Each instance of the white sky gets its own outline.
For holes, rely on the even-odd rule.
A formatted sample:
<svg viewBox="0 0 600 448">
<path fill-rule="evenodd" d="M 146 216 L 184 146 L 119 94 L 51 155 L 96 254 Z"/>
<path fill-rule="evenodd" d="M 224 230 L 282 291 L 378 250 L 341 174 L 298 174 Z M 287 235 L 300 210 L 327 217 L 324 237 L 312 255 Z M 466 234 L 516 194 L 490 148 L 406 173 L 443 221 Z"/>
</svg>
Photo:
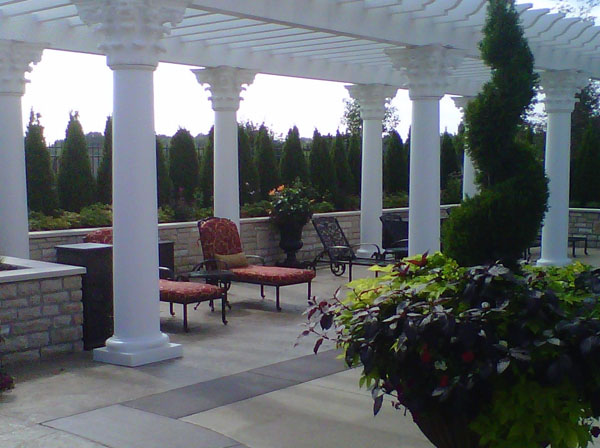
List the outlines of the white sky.
<svg viewBox="0 0 600 448">
<path fill-rule="evenodd" d="M 48 144 L 64 137 L 70 111 L 78 111 L 84 132 L 103 132 L 107 116 L 112 112 L 112 72 L 106 65 L 105 57 L 101 56 L 45 50 L 41 61 L 27 77 L 31 80 L 23 100 L 23 120 L 26 127 L 31 107 L 42 116 L 41 120 Z M 316 127 L 321 133 L 334 133 L 341 125 L 344 98 L 349 98 L 343 84 L 338 83 L 258 74 L 252 85 L 242 95 L 243 99 L 238 114 L 238 121 L 250 120 L 258 124 L 264 122 L 277 134 L 285 135 L 290 127 L 296 125 L 302 137 L 311 137 Z M 160 64 L 155 73 L 155 120 L 156 130 L 158 134 L 173 135 L 180 126 L 187 129 L 193 134 L 207 133 L 215 119 L 206 91 L 196 80 L 189 67 L 171 64 Z M 400 119 L 398 130 L 405 139 L 411 122 L 411 108 L 407 91 L 399 90 L 392 104 L 397 107 Z M 441 131 L 455 132 L 462 117 L 448 96 L 441 101 Z M 549 6 L 547 2 L 536 1 L 536 7 Z"/>
</svg>

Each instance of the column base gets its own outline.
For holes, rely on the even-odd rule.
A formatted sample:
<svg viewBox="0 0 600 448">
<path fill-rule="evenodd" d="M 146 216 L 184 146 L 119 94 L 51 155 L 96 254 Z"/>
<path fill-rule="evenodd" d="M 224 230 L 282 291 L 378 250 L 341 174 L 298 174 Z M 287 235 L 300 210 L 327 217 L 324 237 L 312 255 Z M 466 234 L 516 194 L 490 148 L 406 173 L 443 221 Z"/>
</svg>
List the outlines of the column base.
<svg viewBox="0 0 600 448">
<path fill-rule="evenodd" d="M 356 251 L 356 256 L 360 258 L 371 258 L 371 257 L 376 250 L 374 246 L 368 246 L 367 244 L 367 246 L 360 248 Z"/>
<path fill-rule="evenodd" d="M 567 257 L 562 258 L 553 259 L 547 258 L 543 258 L 539 259 L 536 263 L 537 266 L 564 266 L 568 265 L 572 263 L 571 259 Z"/>
<path fill-rule="evenodd" d="M 93 350 L 93 357 L 94 361 L 130 367 L 135 367 L 156 362 L 177 358 L 183 356 L 183 347 L 179 344 L 169 343 L 163 346 L 145 349 L 138 351 L 126 353 L 108 349 L 107 347 L 98 348 Z"/>
</svg>

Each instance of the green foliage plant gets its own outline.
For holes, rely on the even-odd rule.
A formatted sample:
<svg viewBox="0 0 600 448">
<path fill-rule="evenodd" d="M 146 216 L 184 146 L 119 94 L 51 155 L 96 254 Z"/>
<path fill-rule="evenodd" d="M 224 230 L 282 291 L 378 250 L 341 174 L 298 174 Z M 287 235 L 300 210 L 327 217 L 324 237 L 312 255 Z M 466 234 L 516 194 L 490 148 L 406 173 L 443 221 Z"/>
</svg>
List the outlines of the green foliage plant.
<svg viewBox="0 0 600 448">
<path fill-rule="evenodd" d="M 260 126 L 256 140 L 254 154 L 254 161 L 258 174 L 258 187 L 259 197 L 264 200 L 268 200 L 269 192 L 280 184 L 279 173 L 279 168 L 274 152 L 272 139 L 266 126 L 264 124 Z"/>
<path fill-rule="evenodd" d="M 390 132 L 385 141 L 385 149 L 383 173 L 384 190 L 387 194 L 391 194 L 408 191 L 408 156 L 401 138 L 399 134 L 395 130 Z"/>
<path fill-rule="evenodd" d="M 180 128 L 171 139 L 169 155 L 169 172 L 174 191 L 178 199 L 181 197 L 188 203 L 193 203 L 194 195 L 199 185 L 199 166 L 197 154 L 193 137 L 187 129 Z"/>
<path fill-rule="evenodd" d="M 349 136 L 348 151 L 348 160 L 352 176 L 352 186 L 350 192 L 353 195 L 359 195 L 361 188 L 361 173 L 362 165 L 361 142 L 360 135 L 353 134 Z"/>
<path fill-rule="evenodd" d="M 270 192 L 271 203 L 270 220 L 277 228 L 303 226 L 309 221 L 312 216 L 312 202 L 308 195 L 306 188 L 298 178 L 289 186 L 281 185 Z"/>
<path fill-rule="evenodd" d="M 211 207 L 214 190 L 214 126 L 209 130 L 208 141 L 203 152 L 202 157 L 200 183 L 200 190 L 202 194 L 203 201 L 202 203 L 204 207 Z"/>
<path fill-rule="evenodd" d="M 490 0 L 480 48 L 483 61 L 491 67 L 492 80 L 483 86 L 483 91 L 466 107 L 465 118 L 467 131 L 468 151 L 479 173 L 477 180 L 480 190 L 479 194 L 464 201 L 462 205 L 454 210 L 442 229 L 442 241 L 445 252 L 464 266 L 481 264 L 501 260 L 508 265 L 514 266 L 523 252 L 536 237 L 545 213 L 548 195 L 547 182 L 542 167 L 530 150 L 516 142 L 516 137 L 523 114 L 533 98 L 537 77 L 533 70 L 533 57 L 526 41 L 513 3 L 502 0 Z"/>
<path fill-rule="evenodd" d="M 78 212 L 84 207 L 94 203 L 95 193 L 95 184 L 92 172 L 84 133 L 77 112 L 70 114 L 70 118 L 66 133 L 66 137 L 60 159 L 60 166 L 58 176 L 58 190 L 60 205 L 62 209 L 73 212 Z"/>
<path fill-rule="evenodd" d="M 255 201 L 256 193 L 258 190 L 258 173 L 254 161 L 248 133 L 245 126 L 238 125 L 238 164 L 240 205 L 247 204 Z"/>
<path fill-rule="evenodd" d="M 344 136 L 337 131 L 333 142 L 332 153 L 332 158 L 337 188 L 336 188 L 338 197 L 345 197 L 351 193 L 353 180 L 352 174 L 350 169 Z"/>
<path fill-rule="evenodd" d="M 600 201 L 600 171 L 600 128 L 589 124 L 583 135 L 578 157 L 574 168 L 573 195 L 583 206 L 588 205 L 591 203 Z"/>
<path fill-rule="evenodd" d="M 171 199 L 173 186 L 169 173 L 163 147 L 161 141 L 157 137 L 156 142 L 156 162 L 157 184 L 157 202 L 159 207 L 165 207 L 170 203 Z"/>
<path fill-rule="evenodd" d="M 97 183 L 96 198 L 98 202 L 106 204 L 112 204 L 112 117 L 108 116 L 106 121 L 104 135 L 102 158 L 98 168 L 97 179 Z"/>
<path fill-rule="evenodd" d="M 308 182 L 308 169 L 305 156 L 303 152 L 298 130 L 295 125 L 288 133 L 284 145 L 280 165 L 280 174 L 282 183 L 289 185 L 294 182 L 297 177 L 303 182 Z"/>
<path fill-rule="evenodd" d="M 322 136 L 316 128 L 313 135 L 309 162 L 311 185 L 320 198 L 328 198 L 336 193 L 336 173 L 329 149 L 329 143 L 328 139 Z"/>
<path fill-rule="evenodd" d="M 434 445 L 440 448 L 563 448 L 586 447 L 592 436 L 600 433 L 592 420 L 600 417 L 600 272 L 578 263 L 558 268 L 525 267 L 518 273 L 500 264 L 464 268 L 448 256 L 438 253 L 407 258 L 394 265 L 370 268 L 379 272 L 379 277 L 356 280 L 348 285 L 349 291 L 346 298 L 339 292 L 331 299 L 312 298 L 307 311 L 308 321 L 301 336 L 316 335 L 315 353 L 326 339 L 343 349 L 347 366 L 362 366 L 360 385 L 371 389 L 376 415 L 383 404 L 384 397 L 390 397 L 395 409 L 408 409 L 417 424 Z"/>
<path fill-rule="evenodd" d="M 441 155 L 440 165 L 441 177 L 441 190 L 446 189 L 447 185 L 451 178 L 452 174 L 456 173 L 460 171 L 458 163 L 456 149 L 453 136 L 447 132 L 444 132 L 441 137 L 440 149 Z"/>
<path fill-rule="evenodd" d="M 58 206 L 58 198 L 55 186 L 54 175 L 51 166 L 51 161 L 44 137 L 43 132 L 44 129 L 39 120 L 40 115 L 31 110 L 29 122 L 27 128 L 25 139 L 25 152 L 27 187 L 27 194 L 29 210 L 50 214 L 54 212 Z"/>
</svg>

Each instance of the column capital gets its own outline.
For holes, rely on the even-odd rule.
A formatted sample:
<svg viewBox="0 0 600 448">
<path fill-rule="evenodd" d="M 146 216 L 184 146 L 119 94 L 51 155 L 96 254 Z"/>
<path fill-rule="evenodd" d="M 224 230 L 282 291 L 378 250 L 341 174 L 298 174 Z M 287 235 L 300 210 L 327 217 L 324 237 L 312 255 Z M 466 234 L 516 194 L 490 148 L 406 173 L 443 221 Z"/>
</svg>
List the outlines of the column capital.
<svg viewBox="0 0 600 448">
<path fill-rule="evenodd" d="M 212 107 L 214 111 L 237 111 L 241 100 L 241 93 L 247 89 L 243 85 L 250 85 L 253 81 L 256 74 L 255 71 L 226 66 L 191 70 L 196 76 L 199 83 L 208 85 L 205 90 L 211 93 L 209 99 L 212 103 Z"/>
<path fill-rule="evenodd" d="M 44 46 L 39 44 L 8 40 L 0 40 L 0 94 L 6 94 L 20 96 L 24 95 L 26 85 L 29 81 L 25 78 L 25 74 L 32 71 L 31 64 L 37 64 L 41 59 Z"/>
<path fill-rule="evenodd" d="M 395 69 L 401 72 L 406 78 L 411 100 L 418 99 L 439 99 L 446 93 L 447 85 L 447 80 L 450 70 L 460 64 L 466 53 L 464 50 L 453 49 L 440 45 L 427 45 L 425 46 L 411 46 L 404 48 L 385 49 L 385 53 L 390 58 Z"/>
<path fill-rule="evenodd" d="M 589 83 L 589 77 L 584 73 L 573 70 L 548 70 L 540 73 L 540 84 L 545 95 L 544 101 L 546 112 L 572 112 L 576 101 L 575 94 Z"/>
<path fill-rule="evenodd" d="M 170 32 L 169 28 L 165 24 L 170 22 L 173 26 L 182 20 L 189 0 L 104 0 L 100 6 L 96 0 L 73 0 L 82 21 L 88 25 L 95 27 L 96 31 L 101 35 L 103 40 L 99 47 L 107 56 L 107 63 L 112 69 L 131 66 L 145 66 L 152 70 L 158 65 L 159 57 L 165 50 L 161 42 L 162 38 Z"/>
<path fill-rule="evenodd" d="M 467 106 L 470 102 L 476 98 L 475 96 L 454 96 L 452 97 L 451 97 L 456 107 L 461 110 L 463 114 Z"/>
<path fill-rule="evenodd" d="M 392 86 L 379 84 L 360 84 L 345 86 L 352 98 L 357 101 L 359 105 L 361 118 L 364 120 L 377 120 L 382 121 L 385 116 L 385 104 L 388 99 L 392 99 L 396 94 L 397 88 Z"/>
</svg>

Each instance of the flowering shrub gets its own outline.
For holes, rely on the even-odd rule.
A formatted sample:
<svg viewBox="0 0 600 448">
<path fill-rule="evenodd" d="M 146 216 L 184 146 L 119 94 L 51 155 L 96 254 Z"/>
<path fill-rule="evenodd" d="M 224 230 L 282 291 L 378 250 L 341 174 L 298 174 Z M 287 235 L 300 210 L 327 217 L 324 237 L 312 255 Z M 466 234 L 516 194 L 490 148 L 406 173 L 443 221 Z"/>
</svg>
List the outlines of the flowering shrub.
<svg viewBox="0 0 600 448">
<path fill-rule="evenodd" d="M 277 227 L 294 226 L 302 226 L 306 224 L 312 216 L 312 205 L 305 188 L 298 179 L 293 184 L 288 186 L 282 185 L 269 192 L 271 203 L 270 219 Z"/>
<path fill-rule="evenodd" d="M 465 439 L 463 446 L 498 448 L 540 448 L 551 443 L 553 448 L 584 447 L 598 430 L 592 427 L 591 419 L 600 416 L 600 326 L 599 313 L 600 273 L 580 264 L 548 269 L 528 267 L 518 274 L 499 264 L 462 268 L 453 260 L 439 253 L 410 258 L 384 268 L 375 267 L 383 276 L 352 281 L 347 298 L 341 299 L 338 292 L 332 300 L 313 299 L 307 312 L 309 320 L 302 335 L 317 334 L 315 353 L 325 339 L 331 339 L 344 349 L 348 366 L 362 365 L 361 383 L 372 389 L 375 414 L 381 408 L 385 394 L 391 396 L 395 407 L 408 409 L 419 426 L 436 446 L 457 446 L 445 443 L 430 419 L 465 423 L 459 431 Z"/>
</svg>

